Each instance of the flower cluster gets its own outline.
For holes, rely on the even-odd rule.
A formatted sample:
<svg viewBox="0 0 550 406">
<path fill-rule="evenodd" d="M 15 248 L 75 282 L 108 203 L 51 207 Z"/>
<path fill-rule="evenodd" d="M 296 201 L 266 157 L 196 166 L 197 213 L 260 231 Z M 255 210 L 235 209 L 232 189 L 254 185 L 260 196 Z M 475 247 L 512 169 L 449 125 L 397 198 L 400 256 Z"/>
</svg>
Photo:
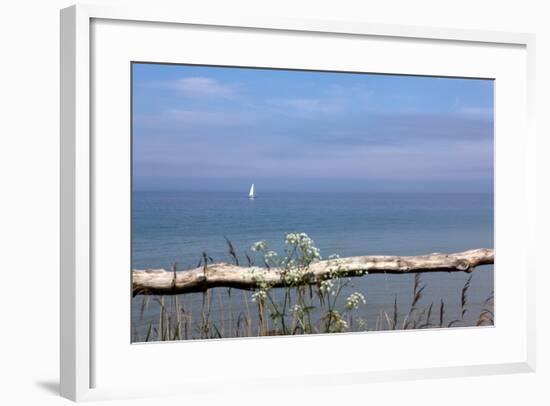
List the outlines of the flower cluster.
<svg viewBox="0 0 550 406">
<path fill-rule="evenodd" d="M 294 259 L 289 257 L 285 257 L 282 262 L 285 267 L 287 268 L 291 268 L 296 266 L 297 265 L 297 261 Z"/>
<path fill-rule="evenodd" d="M 367 304 L 364 295 L 358 292 L 353 292 L 346 300 L 346 307 L 348 310 L 352 310 L 356 309 L 361 305 Z"/>
<path fill-rule="evenodd" d="M 260 289 L 252 293 L 251 298 L 252 296 L 252 302 L 255 302 L 262 303 L 266 300 L 267 296 L 267 291 L 265 290 Z"/>
<path fill-rule="evenodd" d="M 314 246 L 314 241 L 305 233 L 287 233 L 285 236 L 285 240 L 286 244 L 296 247 L 299 251 L 303 257 L 304 262 L 308 264 L 314 261 L 321 259 L 320 250 Z"/>
<path fill-rule="evenodd" d="M 342 318 L 340 318 L 336 321 L 335 326 L 335 327 L 338 332 L 342 332 L 348 329 L 348 323 Z"/>
<path fill-rule="evenodd" d="M 360 330 L 367 330 L 368 325 L 366 320 L 362 318 L 360 318 L 357 320 L 357 324 Z"/>
<path fill-rule="evenodd" d="M 303 314 L 303 310 L 302 306 L 296 304 L 292 306 L 292 312 L 298 316 L 299 317 L 301 317 Z"/>
<path fill-rule="evenodd" d="M 301 269 L 299 268 L 288 268 L 282 275 L 283 278 L 286 284 L 291 285 L 299 285 L 302 280 L 304 275 Z"/>
<path fill-rule="evenodd" d="M 294 245 L 299 244 L 300 240 L 300 234 L 302 234 L 307 237 L 307 234 L 303 233 L 287 233 L 285 236 L 285 242 L 290 245 Z"/>
<path fill-rule="evenodd" d="M 264 240 L 256 242 L 251 246 L 251 248 L 250 249 L 255 252 L 258 251 L 263 251 L 267 250 L 267 245 L 266 241 L 262 241 Z"/>
<path fill-rule="evenodd" d="M 258 287 L 252 294 L 252 301 L 255 302 L 263 303 L 267 297 L 268 291 L 272 288 L 266 280 L 263 272 L 253 268 L 250 270 L 251 276 L 253 281 L 255 281 Z"/>
<path fill-rule="evenodd" d="M 333 289 L 334 285 L 333 281 L 329 279 L 328 280 L 324 280 L 320 282 L 319 287 L 320 291 L 325 294 L 330 292 Z"/>
<path fill-rule="evenodd" d="M 331 320 L 334 333 L 335 332 L 343 332 L 348 329 L 348 324 L 347 322 L 339 312 L 335 310 L 333 310 L 330 314 L 329 316 Z"/>
<path fill-rule="evenodd" d="M 274 251 L 269 251 L 264 254 L 264 260 L 267 265 L 276 266 L 278 263 L 278 254 Z"/>
</svg>

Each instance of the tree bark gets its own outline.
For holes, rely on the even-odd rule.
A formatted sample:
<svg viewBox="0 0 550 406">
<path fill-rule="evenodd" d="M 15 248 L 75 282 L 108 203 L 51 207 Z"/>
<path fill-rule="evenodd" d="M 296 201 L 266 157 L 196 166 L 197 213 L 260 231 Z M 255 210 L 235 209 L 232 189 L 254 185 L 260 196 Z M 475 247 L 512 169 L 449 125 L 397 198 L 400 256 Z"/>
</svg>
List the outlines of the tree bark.
<svg viewBox="0 0 550 406">
<path fill-rule="evenodd" d="M 417 256 L 360 256 L 314 262 L 304 271 L 303 276 L 298 284 L 315 284 L 322 280 L 334 278 L 336 271 L 340 276 L 355 277 L 370 274 L 382 273 L 401 274 L 423 272 L 472 272 L 478 265 L 494 264 L 494 250 L 481 248 L 452 254 L 436 253 Z M 176 294 L 196 292 L 202 292 L 215 287 L 224 287 L 248 290 L 258 289 L 260 283 L 265 283 L 272 287 L 280 287 L 289 285 L 283 269 L 268 269 L 261 267 L 245 267 L 224 263 L 215 263 L 207 266 L 185 271 L 169 271 L 162 269 L 132 270 L 133 294 Z"/>
</svg>

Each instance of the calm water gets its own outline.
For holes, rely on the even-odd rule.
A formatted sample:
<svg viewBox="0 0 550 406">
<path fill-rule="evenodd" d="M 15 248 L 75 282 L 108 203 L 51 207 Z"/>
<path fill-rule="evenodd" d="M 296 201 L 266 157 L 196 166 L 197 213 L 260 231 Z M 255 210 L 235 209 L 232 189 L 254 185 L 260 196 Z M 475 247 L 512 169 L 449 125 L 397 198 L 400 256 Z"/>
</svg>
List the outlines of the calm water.
<svg viewBox="0 0 550 406">
<path fill-rule="evenodd" d="M 323 257 L 336 253 L 341 256 L 377 254 L 411 255 L 435 252 L 453 252 L 482 247 L 493 248 L 493 194 L 457 194 L 277 193 L 260 193 L 257 199 L 249 200 L 244 193 L 135 192 L 133 196 L 132 243 L 133 268 L 167 268 L 177 261 L 179 270 L 196 266 L 203 251 L 216 261 L 230 261 L 224 236 L 231 240 L 243 262 L 251 244 L 259 240 L 267 240 L 270 249 L 283 253 L 283 237 L 286 232 L 306 232 L 313 238 Z M 401 305 L 405 308 L 410 304 L 413 276 L 372 275 L 354 279 L 354 289 L 366 293 L 368 305 L 364 307 L 364 316 L 372 324 L 382 309 L 390 311 L 396 294 Z M 423 299 L 425 305 L 445 299 L 449 319 L 459 312 L 461 288 L 469 275 L 459 273 L 423 274 L 423 282 L 427 285 Z M 490 294 L 493 288 L 493 266 L 484 266 L 475 271 L 469 296 L 472 309 L 469 321 L 474 324 L 482 303 Z M 133 299 L 133 323 L 140 331 L 148 322 L 148 314 L 141 318 L 138 311 L 142 298 Z M 195 295 L 183 295 L 193 303 Z M 152 307 L 149 317 L 157 313 Z M 234 306 L 242 306 L 242 300 Z"/>
</svg>

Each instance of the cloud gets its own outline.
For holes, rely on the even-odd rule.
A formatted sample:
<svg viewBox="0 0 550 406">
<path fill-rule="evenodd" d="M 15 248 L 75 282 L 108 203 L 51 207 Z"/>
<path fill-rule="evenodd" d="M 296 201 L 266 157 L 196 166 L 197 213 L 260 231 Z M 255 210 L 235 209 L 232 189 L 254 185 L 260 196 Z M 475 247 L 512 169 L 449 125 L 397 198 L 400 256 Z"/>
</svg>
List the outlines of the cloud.
<svg viewBox="0 0 550 406">
<path fill-rule="evenodd" d="M 251 155 L 251 159 L 242 164 L 250 167 L 249 173 L 254 173 L 258 177 L 265 176 L 294 177 L 341 180 L 386 181 L 390 182 L 399 181 L 417 182 L 422 181 L 467 180 L 490 179 L 492 175 L 492 148 L 491 144 L 461 143 L 449 148 L 443 145 L 436 147 L 426 148 L 421 146 L 405 148 L 390 146 L 377 146 L 349 147 L 336 150 L 319 149 L 302 151 L 301 156 L 291 156 Z"/>
<path fill-rule="evenodd" d="M 414 182 L 430 180 L 462 180 L 491 179 L 493 171 L 493 150 L 491 142 L 466 141 L 449 144 L 412 145 L 405 147 L 398 145 L 340 145 L 328 148 L 317 145 L 302 145 L 299 140 L 272 140 L 265 143 L 246 141 L 239 137 L 225 136 L 217 137 L 214 143 L 212 137 L 195 137 L 186 135 L 178 137 L 181 142 L 165 143 L 161 142 L 142 144 L 140 150 L 134 157 L 140 170 L 137 175 L 150 174 L 194 178 L 247 177 L 268 178 L 272 177 L 347 180 L 407 181 Z"/>
<path fill-rule="evenodd" d="M 225 85 L 213 79 L 205 77 L 187 77 L 175 81 L 175 87 L 180 91 L 186 94 L 198 97 L 212 97 L 233 98 L 236 94 L 236 90 L 233 86 Z"/>
<path fill-rule="evenodd" d="M 253 113 L 244 111 L 213 111 L 189 109 L 167 109 L 157 114 L 147 115 L 136 115 L 134 119 L 136 124 L 146 129 L 177 131 L 193 129 L 198 130 L 225 129 L 230 128 L 250 126 L 256 123 L 257 118 Z"/>
<path fill-rule="evenodd" d="M 492 120 L 494 112 L 492 108 L 472 107 L 463 107 L 458 110 L 458 113 L 462 115 L 467 117 L 480 119 L 487 120 Z"/>
<path fill-rule="evenodd" d="M 180 109 L 170 109 L 165 112 L 167 117 L 179 125 L 193 125 L 191 126 L 201 125 L 209 127 L 214 127 L 227 126 L 232 127 L 250 125 L 255 123 L 256 119 L 254 114 L 243 111 L 231 112 L 233 111 L 210 111 L 202 110 Z"/>
<path fill-rule="evenodd" d="M 404 144 L 422 142 L 433 143 L 445 143 L 463 141 L 467 140 L 472 141 L 479 141 L 492 140 L 493 134 L 493 126 L 491 121 L 476 116 L 459 114 L 398 114 L 396 115 L 388 115 L 382 116 L 373 122 L 379 140 L 391 143 L 402 143 Z"/>
<path fill-rule="evenodd" d="M 331 114 L 343 112 L 345 107 L 343 101 L 336 99 L 326 99 L 304 98 L 292 98 L 290 99 L 275 99 L 269 100 L 267 104 L 275 109 L 277 112 L 291 115 L 306 116 L 310 116 L 318 114 Z"/>
<path fill-rule="evenodd" d="M 353 122 L 348 129 L 348 133 L 342 132 L 347 142 L 351 144 L 378 145 L 412 145 L 425 144 L 429 145 L 440 144 L 450 145 L 454 143 L 467 141 L 478 142 L 492 142 L 493 136 L 493 124 L 491 120 L 475 116 L 459 114 L 401 114 L 387 114 L 367 116 L 361 119 L 361 122 Z M 338 141 L 338 136 L 332 136 L 332 140 Z"/>
<path fill-rule="evenodd" d="M 156 82 L 151 82 L 146 85 L 158 88 L 165 88 L 172 89 L 188 97 L 195 98 L 212 98 L 231 99 L 236 98 L 238 94 L 237 90 L 237 86 L 221 83 L 220 81 L 207 77 L 198 76 L 194 77 L 186 77 L 168 81 Z"/>
</svg>

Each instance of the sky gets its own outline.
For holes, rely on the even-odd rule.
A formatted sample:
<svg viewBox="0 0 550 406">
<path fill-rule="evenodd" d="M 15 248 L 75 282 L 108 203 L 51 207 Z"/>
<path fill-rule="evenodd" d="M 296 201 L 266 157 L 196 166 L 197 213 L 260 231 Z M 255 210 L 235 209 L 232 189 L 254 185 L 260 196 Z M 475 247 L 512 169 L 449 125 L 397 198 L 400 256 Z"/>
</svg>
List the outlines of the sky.
<svg viewBox="0 0 550 406">
<path fill-rule="evenodd" d="M 251 183 L 255 183 L 257 191 L 276 192 L 493 192 L 493 81 L 489 80 L 330 72 L 324 72 L 134 63 L 132 67 L 133 127 L 133 190 L 215 191 L 247 191 Z"/>
</svg>

